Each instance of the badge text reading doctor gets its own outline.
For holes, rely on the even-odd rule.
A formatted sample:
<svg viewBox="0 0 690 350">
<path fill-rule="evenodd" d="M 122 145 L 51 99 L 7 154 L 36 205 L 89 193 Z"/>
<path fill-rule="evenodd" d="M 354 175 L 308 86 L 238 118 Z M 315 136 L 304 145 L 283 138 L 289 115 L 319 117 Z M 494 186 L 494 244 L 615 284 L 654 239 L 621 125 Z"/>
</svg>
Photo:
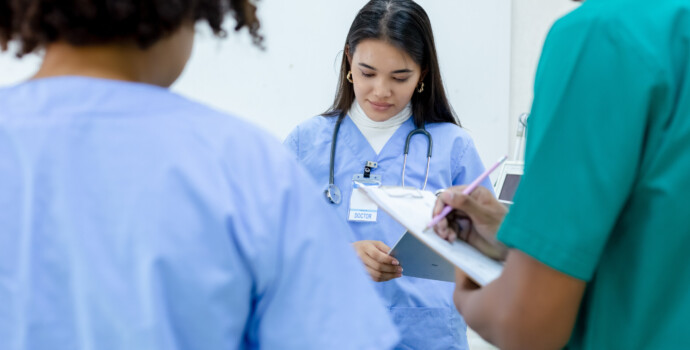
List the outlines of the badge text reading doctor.
<svg viewBox="0 0 690 350">
<path fill-rule="evenodd" d="M 363 222 L 377 222 L 378 206 L 372 200 L 361 191 L 357 190 L 361 186 L 375 186 L 377 187 L 381 185 L 381 175 L 371 175 L 371 169 L 378 167 L 376 162 L 368 161 L 365 166 L 363 174 L 354 174 L 352 181 L 352 189 L 349 209 L 348 220 L 350 221 Z"/>
</svg>

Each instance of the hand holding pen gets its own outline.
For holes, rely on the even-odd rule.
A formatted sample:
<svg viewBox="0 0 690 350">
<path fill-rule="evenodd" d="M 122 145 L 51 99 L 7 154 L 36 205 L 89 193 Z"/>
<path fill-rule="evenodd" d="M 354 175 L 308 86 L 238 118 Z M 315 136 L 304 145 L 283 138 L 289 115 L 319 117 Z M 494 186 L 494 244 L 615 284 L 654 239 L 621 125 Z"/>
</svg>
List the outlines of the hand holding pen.
<svg viewBox="0 0 690 350">
<path fill-rule="evenodd" d="M 462 194 L 464 195 L 468 195 L 483 181 L 501 164 L 507 159 L 507 156 L 502 156 L 497 162 L 487 169 L 473 181 L 470 185 L 463 189 Z M 444 217 L 450 213 L 453 208 L 449 205 L 447 205 L 438 213 L 434 212 L 434 217 L 427 226 L 427 228 L 433 227 L 441 221 Z"/>
<path fill-rule="evenodd" d="M 468 186 L 457 186 L 447 189 L 439 196 L 434 211 L 434 219 L 429 226 L 433 225 L 436 232 L 440 237 L 451 242 L 458 238 L 468 242 L 487 255 L 497 259 L 503 258 L 506 251 L 505 247 L 494 238 L 507 212 L 505 206 L 498 201 L 490 190 L 478 185 L 492 171 L 505 160 L 505 156 Z"/>
</svg>

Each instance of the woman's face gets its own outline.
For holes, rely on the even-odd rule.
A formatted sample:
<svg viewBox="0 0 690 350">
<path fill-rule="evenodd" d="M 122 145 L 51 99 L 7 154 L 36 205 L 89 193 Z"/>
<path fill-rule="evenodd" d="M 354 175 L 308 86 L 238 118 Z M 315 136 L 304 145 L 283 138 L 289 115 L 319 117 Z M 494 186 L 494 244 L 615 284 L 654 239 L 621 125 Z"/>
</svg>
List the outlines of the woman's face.
<svg viewBox="0 0 690 350">
<path fill-rule="evenodd" d="M 348 51 L 348 58 L 351 68 L 354 91 L 357 101 L 369 118 L 375 121 L 386 121 L 398 113 L 408 104 L 416 90 L 422 73 L 421 69 L 407 53 L 382 40 L 368 39 L 360 42 L 356 47 L 352 56 Z"/>
</svg>

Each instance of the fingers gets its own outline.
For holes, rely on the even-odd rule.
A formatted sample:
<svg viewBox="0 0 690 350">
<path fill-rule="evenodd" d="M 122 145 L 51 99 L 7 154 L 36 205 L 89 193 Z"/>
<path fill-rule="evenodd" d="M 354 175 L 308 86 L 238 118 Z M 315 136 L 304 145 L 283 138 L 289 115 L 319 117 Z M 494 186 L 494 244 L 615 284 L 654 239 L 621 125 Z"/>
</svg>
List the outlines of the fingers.
<svg viewBox="0 0 690 350">
<path fill-rule="evenodd" d="M 456 240 L 458 236 L 457 229 L 451 223 L 450 219 L 448 218 L 442 220 L 444 221 L 443 226 L 445 226 L 446 227 L 442 229 L 445 237 L 441 236 L 450 243 L 452 243 Z"/>
<path fill-rule="evenodd" d="M 381 241 L 371 241 L 371 244 L 364 248 L 367 256 L 365 263 L 368 267 L 383 273 L 392 273 L 396 274 L 402 272 L 402 268 L 399 266 L 399 262 L 393 257 L 386 253 L 391 249 Z"/>
<path fill-rule="evenodd" d="M 372 245 L 368 245 L 365 249 L 365 251 L 372 259 L 381 264 L 394 266 L 398 266 L 399 262 L 393 257 L 387 254 L 391 249 L 384 243 L 380 241 L 370 241 Z"/>
<path fill-rule="evenodd" d="M 453 227 L 449 223 L 448 219 L 445 218 L 434 227 L 434 229 L 441 238 L 451 242 L 451 243 L 457 239 L 457 234 Z"/>
<path fill-rule="evenodd" d="M 443 239 L 447 240 L 452 230 L 450 230 L 448 226 L 448 222 L 446 218 L 444 218 L 437 224 L 434 227 L 435 232 Z"/>
<path fill-rule="evenodd" d="M 455 186 L 447 189 L 439 195 L 438 199 L 435 205 L 434 212 L 437 213 L 441 211 L 443 207 L 447 205 L 454 209 L 448 216 L 445 222 L 441 222 L 434 227 L 437 234 L 444 239 L 451 242 L 458 238 L 462 239 L 466 241 L 471 232 L 476 233 L 490 237 L 494 237 L 501 223 L 507 212 L 506 208 L 496 199 L 491 191 L 481 186 L 477 187 L 469 196 L 462 193 L 468 186 Z M 466 218 L 470 221 L 464 221 L 458 225 L 456 218 Z"/>
<path fill-rule="evenodd" d="M 371 251 L 383 260 L 378 260 L 382 263 L 388 263 L 394 265 L 400 265 L 392 256 L 388 255 L 391 249 L 391 248 L 384 243 L 380 241 L 371 241 L 373 246 L 379 251 Z"/>
<path fill-rule="evenodd" d="M 400 273 L 387 273 L 379 271 L 372 269 L 367 266 L 366 268 L 372 279 L 376 282 L 383 282 L 388 281 L 392 279 L 401 277 L 403 275 Z"/>
<path fill-rule="evenodd" d="M 471 223 L 469 219 L 465 218 L 464 216 L 460 216 L 465 224 L 463 225 L 459 225 L 454 222 L 452 218 L 456 218 L 460 215 L 464 215 L 464 213 L 456 211 L 457 212 L 451 212 L 447 217 L 443 219 L 436 225 L 434 227 L 435 232 L 442 238 L 452 243 L 459 237 L 457 236 L 464 237 L 471 227 Z"/>
<path fill-rule="evenodd" d="M 454 242 L 457 238 L 457 233 L 454 231 L 452 230 L 451 229 L 447 239 L 450 243 Z"/>
<path fill-rule="evenodd" d="M 476 199 L 469 195 L 466 195 L 461 192 L 465 190 L 466 186 L 456 186 L 448 189 L 441 194 L 438 198 L 442 201 L 447 205 L 451 206 L 452 208 L 462 210 L 466 212 L 473 212 L 473 208 L 476 210 L 477 206 Z M 479 186 L 475 191 L 475 192 L 479 190 Z"/>
<path fill-rule="evenodd" d="M 468 241 L 471 231 L 471 222 L 468 218 L 464 217 L 459 217 L 461 218 L 456 218 L 455 222 L 456 224 L 456 228 L 455 232 L 457 233 L 458 238 L 464 241 Z"/>
<path fill-rule="evenodd" d="M 385 273 L 393 273 L 395 274 L 402 273 L 402 267 L 394 265 L 386 264 L 381 263 L 368 256 L 362 260 L 366 266 L 377 271 Z"/>
<path fill-rule="evenodd" d="M 441 196 L 443 195 L 443 192 L 437 196 L 437 198 L 433 212 L 433 216 L 435 216 L 439 214 L 443 209 L 443 207 L 447 204 L 442 200 Z"/>
<path fill-rule="evenodd" d="M 354 244 L 359 256 L 373 280 L 379 282 L 385 281 L 402 276 L 402 270 L 397 259 L 387 254 L 391 250 L 388 246 L 382 242 L 378 241 L 359 241 Z"/>
</svg>

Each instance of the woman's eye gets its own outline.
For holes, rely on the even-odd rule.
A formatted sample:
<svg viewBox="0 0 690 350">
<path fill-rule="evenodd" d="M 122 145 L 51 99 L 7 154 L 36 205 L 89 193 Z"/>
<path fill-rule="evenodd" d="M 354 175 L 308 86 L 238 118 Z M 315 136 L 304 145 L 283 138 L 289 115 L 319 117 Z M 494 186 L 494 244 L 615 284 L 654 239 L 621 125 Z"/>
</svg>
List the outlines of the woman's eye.
<svg viewBox="0 0 690 350">
<path fill-rule="evenodd" d="M 398 78 L 394 77 L 393 79 L 399 82 L 405 82 L 410 78 Z"/>
<path fill-rule="evenodd" d="M 374 75 L 373 73 L 369 73 L 361 72 L 362 76 L 367 77 L 373 77 Z"/>
</svg>

